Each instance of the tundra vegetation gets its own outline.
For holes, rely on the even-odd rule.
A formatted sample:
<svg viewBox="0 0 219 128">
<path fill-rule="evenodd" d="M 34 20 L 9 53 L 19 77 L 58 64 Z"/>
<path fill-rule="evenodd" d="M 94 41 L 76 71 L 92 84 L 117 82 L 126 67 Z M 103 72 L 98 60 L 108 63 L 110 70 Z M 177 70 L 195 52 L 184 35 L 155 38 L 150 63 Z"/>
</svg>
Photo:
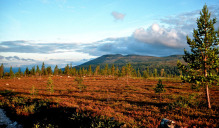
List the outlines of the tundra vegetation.
<svg viewBox="0 0 219 128">
<path fill-rule="evenodd" d="M 50 66 L 46 67 L 44 62 L 40 68 L 37 64 L 35 71 L 35 66 L 26 69 L 24 73 L 19 69 L 15 74 L 12 70 L 8 73 L 4 72 L 3 63 L 0 68 L 0 107 L 7 111 L 9 117 L 25 127 L 32 127 L 36 128 L 41 127 L 70 127 L 68 126 L 80 127 L 157 127 L 163 118 L 167 118 L 175 121 L 177 125 L 185 127 L 218 127 L 219 118 L 219 90 L 218 86 L 212 86 L 211 91 L 208 95 L 212 100 L 209 108 L 209 101 L 205 100 L 206 94 L 204 90 L 218 80 L 218 46 L 212 46 L 206 51 L 216 51 L 211 53 L 204 52 L 205 48 L 214 38 L 210 36 L 213 33 L 217 34 L 219 32 L 213 31 L 211 23 L 215 23 L 217 20 L 210 20 L 208 24 L 202 24 L 206 15 L 210 17 L 207 10 L 207 6 L 204 6 L 200 19 L 197 20 L 198 26 L 198 30 L 194 30 L 194 35 L 204 32 L 201 26 L 211 26 L 210 28 L 205 28 L 211 33 L 207 34 L 210 39 L 204 38 L 200 38 L 201 42 L 197 44 L 195 42 L 199 39 L 196 35 L 194 41 L 188 38 L 187 40 L 191 47 L 192 53 L 185 52 L 185 62 L 189 63 L 186 66 L 181 63 L 177 64 L 182 71 L 177 70 L 172 74 L 165 68 L 157 68 L 145 67 L 143 71 L 141 67 L 134 68 L 130 63 L 121 66 L 105 64 L 105 66 L 99 65 L 95 67 L 91 65 L 87 67 L 76 68 L 71 65 L 67 65 L 64 69 L 59 69 L 57 65 L 53 72 Z M 194 87 L 201 85 L 206 87 L 194 90 L 190 84 L 191 82 Z M 205 61 L 202 55 L 197 53 L 202 53 L 207 56 Z M 207 45 L 201 43 L 207 40 Z M 195 45 L 201 46 L 205 46 L 204 48 L 200 48 Z M 218 34 L 216 42 L 218 45 Z M 216 62 L 209 63 L 212 60 Z"/>
</svg>

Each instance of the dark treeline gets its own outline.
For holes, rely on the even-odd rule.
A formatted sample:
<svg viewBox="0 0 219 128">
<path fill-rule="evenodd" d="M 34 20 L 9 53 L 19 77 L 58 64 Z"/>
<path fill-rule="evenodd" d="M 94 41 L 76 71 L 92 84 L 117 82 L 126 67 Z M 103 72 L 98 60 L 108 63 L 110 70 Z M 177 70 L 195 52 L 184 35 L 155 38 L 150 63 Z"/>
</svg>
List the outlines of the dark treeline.
<svg viewBox="0 0 219 128">
<path fill-rule="evenodd" d="M 67 64 L 64 68 L 60 68 L 56 65 L 53 71 L 51 67 L 52 66 L 49 66 L 45 67 L 44 61 L 40 69 L 38 65 L 31 68 L 26 67 L 25 71 L 23 72 L 22 72 L 20 67 L 16 73 L 12 72 L 12 67 L 10 67 L 10 71 L 8 72 L 4 72 L 4 68 L 3 64 L 1 64 L 0 69 L 0 78 L 11 78 L 25 76 L 25 77 L 32 76 L 39 76 L 58 75 L 79 76 L 113 76 L 121 77 L 125 76 L 136 77 L 142 77 L 146 78 L 151 77 L 171 77 L 178 76 L 181 74 L 180 73 L 176 66 L 172 66 L 152 65 L 145 65 L 135 64 L 131 65 L 130 63 L 125 65 L 104 64 L 96 66 L 97 65 L 92 65 L 80 67 L 74 67 L 71 65 Z"/>
</svg>

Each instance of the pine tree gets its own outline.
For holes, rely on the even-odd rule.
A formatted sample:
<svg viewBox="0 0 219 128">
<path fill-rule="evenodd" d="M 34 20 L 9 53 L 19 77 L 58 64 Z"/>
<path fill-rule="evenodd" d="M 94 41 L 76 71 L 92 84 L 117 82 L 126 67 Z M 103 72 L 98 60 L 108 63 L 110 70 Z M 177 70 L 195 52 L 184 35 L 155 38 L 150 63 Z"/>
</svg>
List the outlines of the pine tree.
<svg viewBox="0 0 219 128">
<path fill-rule="evenodd" d="M 53 81 L 51 77 L 49 77 L 47 81 L 47 89 L 51 96 L 52 93 L 54 93 L 54 86 Z"/>
<path fill-rule="evenodd" d="M 21 74 L 21 68 L 19 66 L 18 73 Z"/>
<path fill-rule="evenodd" d="M 157 69 L 155 67 L 154 72 L 154 77 L 157 77 Z"/>
<path fill-rule="evenodd" d="M 137 77 L 141 77 L 141 74 L 139 69 L 138 67 L 137 73 Z"/>
<path fill-rule="evenodd" d="M 154 89 L 155 93 L 159 93 L 160 97 L 160 101 L 161 99 L 161 93 L 166 91 L 164 87 L 165 85 L 162 84 L 162 80 L 160 78 L 159 80 L 156 87 Z"/>
<path fill-rule="evenodd" d="M 119 74 L 119 69 L 117 65 L 115 72 L 115 75 L 118 76 Z"/>
<path fill-rule="evenodd" d="M 63 73 L 62 69 L 60 68 L 58 72 L 59 75 L 62 75 Z"/>
<path fill-rule="evenodd" d="M 36 74 L 39 75 L 40 75 L 40 70 L 38 65 L 37 64 Z"/>
<path fill-rule="evenodd" d="M 111 68 L 111 74 L 114 78 L 115 72 L 115 68 L 114 63 Z"/>
<path fill-rule="evenodd" d="M 165 77 L 164 76 L 165 72 L 164 74 L 164 69 L 161 69 L 160 74 L 161 77 Z"/>
<path fill-rule="evenodd" d="M 46 69 L 48 75 L 52 75 L 52 70 L 51 66 L 48 66 Z"/>
<path fill-rule="evenodd" d="M 25 74 L 25 76 L 29 76 L 29 71 L 28 67 L 26 67 Z"/>
<path fill-rule="evenodd" d="M 69 65 L 67 64 L 66 68 L 65 66 L 64 74 L 69 75 L 70 73 Z"/>
<path fill-rule="evenodd" d="M 57 64 L 54 69 L 54 75 L 58 75 L 58 69 L 59 71 Z"/>
<path fill-rule="evenodd" d="M 104 74 L 105 76 L 108 75 L 108 64 L 105 65 Z"/>
<path fill-rule="evenodd" d="M 33 66 L 30 72 L 32 74 L 30 75 L 35 75 L 36 74 L 35 67 L 36 66 Z"/>
<path fill-rule="evenodd" d="M 45 75 L 45 65 L 43 61 L 41 69 L 41 74 L 44 75 Z"/>
<path fill-rule="evenodd" d="M 89 65 L 88 74 L 90 77 L 92 74 L 92 70 L 91 65 Z"/>
<path fill-rule="evenodd" d="M 219 53 L 219 39 L 218 41 L 219 35 L 219 27 L 217 32 L 216 30 L 215 32 L 214 25 L 216 22 L 216 18 L 210 19 L 211 15 L 208 10 L 207 5 L 205 5 L 200 13 L 200 18 L 197 19 L 197 29 L 193 29 L 193 35 L 194 39 L 192 41 L 187 35 L 187 42 L 191 49 L 191 53 L 185 50 L 184 51 L 185 54 L 183 58 L 188 65 L 188 66 L 183 65 L 182 63 L 178 61 L 178 68 L 182 70 L 184 76 L 181 78 L 186 82 L 193 83 L 192 87 L 205 87 L 206 93 L 206 97 L 208 105 L 208 108 L 211 108 L 209 93 L 209 86 L 214 85 L 218 81 Z"/>
<path fill-rule="evenodd" d="M 123 76 L 125 76 L 126 72 L 126 67 L 124 66 L 122 66 L 121 73 L 120 75 Z"/>
<path fill-rule="evenodd" d="M 14 74 L 12 70 L 12 65 L 10 68 L 9 74 L 11 79 L 12 78 L 14 77 Z"/>
<path fill-rule="evenodd" d="M 96 76 L 99 75 L 100 66 L 98 65 L 95 70 L 95 74 Z"/>
<path fill-rule="evenodd" d="M 4 73 L 4 69 L 3 62 L 0 67 L 0 78 L 3 78 Z"/>
</svg>

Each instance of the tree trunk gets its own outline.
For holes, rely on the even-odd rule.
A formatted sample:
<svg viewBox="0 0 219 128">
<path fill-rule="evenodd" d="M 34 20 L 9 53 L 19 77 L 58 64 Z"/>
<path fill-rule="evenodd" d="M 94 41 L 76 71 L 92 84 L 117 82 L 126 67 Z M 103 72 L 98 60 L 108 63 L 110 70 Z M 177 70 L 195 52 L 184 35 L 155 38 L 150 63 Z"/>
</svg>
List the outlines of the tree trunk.
<svg viewBox="0 0 219 128">
<path fill-rule="evenodd" d="M 208 84 L 207 86 L 206 84 L 206 94 L 208 106 L 209 109 L 211 109 L 210 99 L 209 94 Z"/>
<path fill-rule="evenodd" d="M 209 91 L 207 83 L 206 86 L 206 96 L 209 110 L 210 109 L 211 109 L 210 99 L 209 95 Z M 205 55 L 204 60 L 205 61 L 204 68 L 205 68 L 204 71 L 204 75 L 207 79 L 207 72 L 206 63 L 207 57 Z M 207 51 L 207 50 L 206 49 L 206 51 Z"/>
</svg>

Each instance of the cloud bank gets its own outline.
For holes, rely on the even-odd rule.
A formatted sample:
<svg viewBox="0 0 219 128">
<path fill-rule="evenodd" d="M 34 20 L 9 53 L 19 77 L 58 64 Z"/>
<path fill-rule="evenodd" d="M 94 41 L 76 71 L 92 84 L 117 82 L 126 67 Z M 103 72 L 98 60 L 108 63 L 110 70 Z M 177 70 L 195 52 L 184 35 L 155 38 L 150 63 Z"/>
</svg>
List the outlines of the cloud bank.
<svg viewBox="0 0 219 128">
<path fill-rule="evenodd" d="M 128 36 L 124 37 L 108 38 L 87 44 L 79 44 L 74 42 L 70 43 L 65 43 L 61 42 L 57 43 L 47 43 L 36 41 L 17 40 L 15 41 L 4 41 L 0 42 L 0 53 L 14 53 L 16 55 L 5 56 L 0 55 L 0 62 L 13 62 L 17 61 L 22 62 L 22 64 L 29 62 L 42 63 L 31 58 L 17 56 L 16 53 L 26 53 L 48 54 L 61 53 L 59 54 L 66 53 L 69 55 L 73 52 L 79 54 L 73 54 L 78 57 L 83 54 L 88 54 L 88 56 L 99 56 L 107 54 L 133 54 L 155 56 L 166 56 L 176 54 L 184 54 L 184 48 L 188 49 L 188 46 L 186 42 L 186 36 L 189 35 L 192 39 L 192 32 L 193 28 L 196 28 L 196 20 L 199 16 L 200 9 L 195 11 L 188 12 L 177 15 L 170 16 L 159 19 L 159 22 L 152 24 L 147 28 L 136 28 L 133 33 Z M 48 63 L 55 64 L 64 65 L 73 61 L 64 55 L 63 58 L 59 58 L 53 59 L 48 58 L 47 61 Z M 215 6 L 210 6 L 209 9 L 212 13 L 212 17 L 219 19 L 219 7 Z M 112 16 L 117 20 L 123 20 L 125 16 L 124 14 L 116 12 L 111 12 Z M 86 61 L 81 56 L 81 60 L 77 60 L 73 65 L 77 65 Z M 219 26 L 219 20 L 215 25 L 216 30 Z"/>
</svg>

